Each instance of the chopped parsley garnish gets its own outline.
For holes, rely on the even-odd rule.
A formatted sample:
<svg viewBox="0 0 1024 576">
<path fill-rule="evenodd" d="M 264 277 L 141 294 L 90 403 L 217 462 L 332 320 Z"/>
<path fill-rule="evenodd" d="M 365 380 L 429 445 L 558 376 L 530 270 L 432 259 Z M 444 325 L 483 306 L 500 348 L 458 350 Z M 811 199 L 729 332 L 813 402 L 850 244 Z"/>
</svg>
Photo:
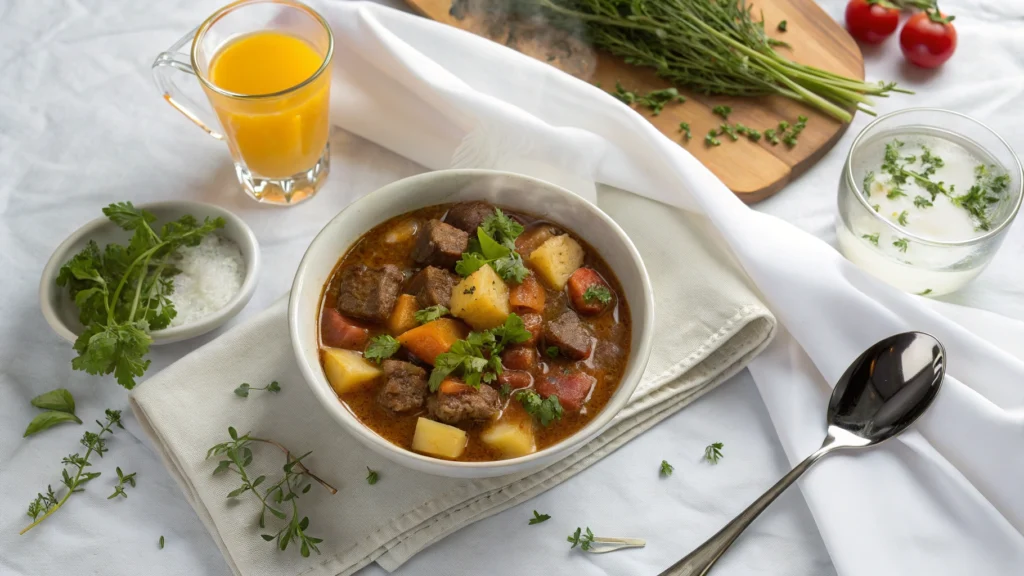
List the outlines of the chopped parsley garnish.
<svg viewBox="0 0 1024 576">
<path fill-rule="evenodd" d="M 591 547 L 594 539 L 594 535 L 589 527 L 586 528 L 586 533 L 581 535 L 581 528 L 577 527 L 574 533 L 567 538 L 567 541 L 572 544 L 571 549 L 574 549 L 578 544 L 582 551 L 588 551 Z"/>
<path fill-rule="evenodd" d="M 719 105 L 712 108 L 712 112 L 726 120 L 727 120 L 732 111 L 732 107 L 723 105 Z"/>
<path fill-rule="evenodd" d="M 989 166 L 982 164 L 975 167 L 975 183 L 966 194 L 958 196 L 951 196 L 952 202 L 968 211 L 977 224 L 979 230 L 986 231 L 991 228 L 991 221 L 988 213 L 990 205 L 998 203 L 1009 186 L 1010 179 L 1008 174 L 993 174 Z"/>
<path fill-rule="evenodd" d="M 914 197 L 914 205 L 919 208 L 924 208 L 933 206 L 933 202 L 924 197 L 919 195 Z"/>
<path fill-rule="evenodd" d="M 450 313 L 450 311 L 444 305 L 437 305 L 419 310 L 414 314 L 414 318 L 418 323 L 423 324 L 436 320 Z"/>
<path fill-rule="evenodd" d="M 401 345 L 398 340 L 391 336 L 386 334 L 382 334 L 371 338 L 364 352 L 364 358 L 377 362 L 378 364 L 394 355 L 399 349 Z"/>
<path fill-rule="evenodd" d="M 607 287 L 597 284 L 595 284 L 587 288 L 583 295 L 584 302 L 591 303 L 598 302 L 603 305 L 607 304 L 611 301 L 612 297 L 611 293 Z"/>
<path fill-rule="evenodd" d="M 511 385 L 507 382 L 502 384 L 499 390 L 499 393 L 502 398 L 508 398 L 511 393 Z"/>
<path fill-rule="evenodd" d="M 373 485 L 377 483 L 379 478 L 378 472 L 367 467 L 368 473 L 366 479 L 369 485 Z"/>
<path fill-rule="evenodd" d="M 717 464 L 719 460 L 723 457 L 721 450 L 724 445 L 720 442 L 716 442 L 707 446 L 705 449 L 703 458 L 711 464 Z"/>
<path fill-rule="evenodd" d="M 908 211 L 904 210 L 899 214 L 897 219 L 898 223 L 902 226 L 906 226 L 908 222 L 908 215 L 909 217 Z"/>
<path fill-rule="evenodd" d="M 777 145 L 779 143 L 779 139 L 776 133 L 776 129 L 766 129 L 764 132 L 764 136 L 767 141 L 773 145 Z"/>
<path fill-rule="evenodd" d="M 788 24 L 787 20 L 783 20 L 778 23 L 777 29 L 781 32 L 786 32 L 788 28 Z"/>
<path fill-rule="evenodd" d="M 893 242 L 893 246 L 897 248 L 902 252 L 906 252 L 908 248 L 909 241 L 905 238 L 899 238 Z"/>
<path fill-rule="evenodd" d="M 520 402 L 527 413 L 534 417 L 545 427 L 549 426 L 553 422 L 561 418 L 564 413 L 557 396 L 552 395 L 544 399 L 536 392 L 532 390 L 521 390 L 515 396 Z"/>
<path fill-rule="evenodd" d="M 863 191 L 866 196 L 870 196 L 871 191 L 870 189 L 871 185 L 875 180 L 875 175 L 874 171 L 869 171 L 865 176 L 863 183 Z"/>
<path fill-rule="evenodd" d="M 674 468 L 672 465 L 665 460 L 662 460 L 660 466 L 660 476 L 671 476 L 673 472 Z"/>
<path fill-rule="evenodd" d="M 873 234 L 863 234 L 862 238 L 866 239 L 870 242 L 878 247 L 880 234 L 878 233 Z"/>
<path fill-rule="evenodd" d="M 753 142 L 758 142 L 762 136 L 761 132 L 752 128 L 748 128 L 746 134 L 749 140 Z"/>
<path fill-rule="evenodd" d="M 495 214 L 488 216 L 477 230 L 477 237 L 470 239 L 469 247 L 456 264 L 455 271 L 463 277 L 469 276 L 485 265 L 490 265 L 503 280 L 517 283 L 521 283 L 529 273 L 522 260 L 521 256 L 515 249 L 515 240 L 523 231 L 523 226 L 507 216 L 499 209 L 495 207 Z"/>
<path fill-rule="evenodd" d="M 533 525 L 541 523 L 551 518 L 551 516 L 547 514 L 541 514 L 534 510 L 533 513 L 533 518 L 530 519 L 528 523 L 529 525 Z"/>
<path fill-rule="evenodd" d="M 722 123 L 719 128 L 718 133 L 726 135 L 733 141 L 737 141 L 739 139 L 738 132 L 737 128 L 726 123 Z"/>
<path fill-rule="evenodd" d="M 715 129 L 710 129 L 704 140 L 706 146 L 720 146 L 721 143 L 716 137 L 718 133 Z"/>
<path fill-rule="evenodd" d="M 456 341 L 448 351 L 437 356 L 428 382 L 431 392 L 436 391 L 444 379 L 452 373 L 458 373 L 466 384 L 474 388 L 479 388 L 481 382 L 494 382 L 502 372 L 500 354 L 507 345 L 525 342 L 533 336 L 525 329 L 522 319 L 512 312 L 506 319 L 503 325 L 479 332 L 471 332 L 466 339 Z"/>
<path fill-rule="evenodd" d="M 679 132 L 684 133 L 684 137 L 688 142 L 692 138 L 691 129 L 689 123 L 685 122 L 680 122 L 679 127 Z"/>
<path fill-rule="evenodd" d="M 559 356 L 560 352 L 559 348 L 556 346 L 548 346 L 545 350 L 546 355 L 551 358 L 556 358 Z"/>
<path fill-rule="evenodd" d="M 917 295 L 919 295 L 923 296 L 928 295 L 932 293 L 932 289 L 928 288 L 921 292 L 917 293 Z"/>
<path fill-rule="evenodd" d="M 647 108 L 651 110 L 654 116 L 658 116 L 666 104 L 675 102 L 682 103 L 686 101 L 686 98 L 680 94 L 676 88 L 672 87 L 664 89 L 650 91 L 643 96 L 635 92 L 626 90 L 621 84 L 621 82 L 617 81 L 615 92 L 611 94 L 628 105 L 636 104 Z"/>
</svg>

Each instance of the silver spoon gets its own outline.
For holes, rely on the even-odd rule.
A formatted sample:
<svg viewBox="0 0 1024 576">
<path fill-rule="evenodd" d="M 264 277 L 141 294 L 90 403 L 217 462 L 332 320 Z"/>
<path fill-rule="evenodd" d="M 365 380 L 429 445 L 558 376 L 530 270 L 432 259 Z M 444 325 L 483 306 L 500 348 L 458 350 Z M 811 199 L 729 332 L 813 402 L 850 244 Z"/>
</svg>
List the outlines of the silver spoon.
<svg viewBox="0 0 1024 576">
<path fill-rule="evenodd" d="M 827 435 L 821 447 L 796 466 L 777 483 L 722 529 L 690 554 L 663 572 L 660 576 L 704 576 L 747 526 L 755 519 L 784 491 L 821 457 L 839 449 L 869 447 L 880 443 L 901 433 L 927 409 L 937 393 L 945 372 L 945 350 L 933 336 L 918 332 L 908 332 L 887 338 L 872 346 L 853 362 L 835 386 L 827 411 Z"/>
</svg>

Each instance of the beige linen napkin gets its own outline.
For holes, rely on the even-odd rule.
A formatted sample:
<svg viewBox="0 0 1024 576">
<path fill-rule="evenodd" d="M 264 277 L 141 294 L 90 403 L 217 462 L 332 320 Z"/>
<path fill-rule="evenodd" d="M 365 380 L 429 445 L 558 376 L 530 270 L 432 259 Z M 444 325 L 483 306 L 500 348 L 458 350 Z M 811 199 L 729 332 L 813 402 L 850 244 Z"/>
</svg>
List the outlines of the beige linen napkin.
<svg viewBox="0 0 1024 576">
<path fill-rule="evenodd" d="M 631 236 L 647 265 L 655 292 L 656 328 L 654 349 L 647 370 L 631 401 L 604 433 L 572 455 L 536 473 L 479 480 L 441 478 L 407 470 L 380 458 L 347 435 L 321 408 L 299 374 L 289 341 L 285 300 L 165 369 L 132 392 L 130 406 L 237 575 L 347 575 L 374 561 L 391 571 L 422 549 L 464 526 L 524 501 L 564 481 L 702 395 L 733 374 L 769 343 L 776 323 L 727 254 L 710 238 L 702 218 L 628 193 L 602 189 L 597 202 Z M 224 497 L 241 483 L 233 474 L 212 475 L 216 463 L 205 459 L 207 448 L 228 439 L 227 426 L 279 441 L 297 454 L 313 450 L 307 462 L 311 469 L 340 490 L 333 497 L 317 485 L 299 500 L 310 520 L 309 534 L 322 538 L 321 554 L 302 559 L 290 550 L 281 553 L 257 535 L 278 530 L 280 522 L 269 517 L 267 530 L 257 528 L 258 505 L 251 495 L 234 502 Z M 278 478 L 284 455 L 272 447 L 255 448 L 255 463 L 264 464 L 262 473 Z M 278 394 L 256 393 L 244 400 L 231 393 L 242 381 L 259 386 L 277 379 L 284 389 Z M 372 487 L 364 480 L 367 466 L 381 471 L 381 481 Z"/>
</svg>

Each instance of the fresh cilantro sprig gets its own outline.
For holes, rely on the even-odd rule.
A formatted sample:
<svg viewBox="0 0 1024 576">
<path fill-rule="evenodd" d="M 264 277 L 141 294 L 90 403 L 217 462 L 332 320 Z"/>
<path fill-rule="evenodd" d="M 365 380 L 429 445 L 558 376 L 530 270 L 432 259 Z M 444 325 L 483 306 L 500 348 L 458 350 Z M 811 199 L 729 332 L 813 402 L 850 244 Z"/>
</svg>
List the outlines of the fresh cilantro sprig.
<svg viewBox="0 0 1024 576">
<path fill-rule="evenodd" d="M 612 295 L 609 289 L 604 286 L 598 284 L 594 284 L 586 289 L 583 294 L 583 300 L 588 303 L 598 302 L 603 305 L 607 305 L 612 300 Z"/>
<path fill-rule="evenodd" d="M 104 435 L 113 433 L 113 426 L 123 429 L 120 419 L 120 411 L 107 409 L 106 413 L 106 422 L 95 421 L 100 427 L 99 432 L 85 432 L 80 442 L 87 449 L 84 456 L 77 453 L 65 457 L 61 462 L 66 466 L 62 471 L 62 482 L 67 490 L 60 499 L 48 484 L 46 494 L 39 493 L 34 501 L 28 506 L 27 515 L 33 519 L 32 523 L 19 533 L 24 534 L 48 518 L 66 503 L 72 494 L 84 491 L 84 485 L 102 474 L 98 472 L 85 472 L 85 468 L 92 465 L 89 459 L 94 454 L 102 457 L 107 450 Z"/>
<path fill-rule="evenodd" d="M 555 421 L 561 419 L 563 415 L 563 409 L 556 394 L 543 399 L 538 393 L 532 390 L 521 390 L 514 395 L 520 402 L 526 412 L 538 420 L 545 428 Z"/>
<path fill-rule="evenodd" d="M 91 241 L 62 267 L 56 280 L 58 286 L 67 288 L 79 311 L 79 319 L 86 328 L 73 345 L 78 355 L 72 360 L 72 368 L 96 375 L 114 374 L 119 384 L 130 390 L 149 367 L 151 361 L 144 359 L 152 342 L 150 331 L 166 328 L 177 314 L 168 296 L 174 291 L 172 279 L 178 272 L 173 263 L 179 247 L 199 245 L 202 238 L 225 224 L 223 218 L 207 219 L 201 223 L 193 216 L 187 215 L 166 224 L 158 232 L 152 227 L 157 218 L 148 211 L 135 208 L 130 201 L 108 205 L 102 212 L 114 223 L 133 234 L 127 245 L 109 244 L 101 251 L 95 241 Z"/>
<path fill-rule="evenodd" d="M 475 272 L 485 265 L 490 265 L 501 278 L 510 282 L 521 283 L 529 273 L 523 262 L 521 255 L 515 250 L 515 240 L 524 230 L 522 225 L 507 216 L 499 209 L 495 207 L 495 213 L 487 217 L 477 229 L 476 238 L 471 238 L 467 249 L 456 264 L 455 269 L 458 274 L 465 277 Z"/>
<path fill-rule="evenodd" d="M 530 339 L 532 335 L 525 327 L 521 317 L 513 313 L 508 316 L 502 325 L 483 331 L 470 333 L 466 339 L 456 341 L 448 351 L 437 356 L 428 382 L 431 392 L 436 391 L 446 377 L 454 373 L 460 375 L 466 384 L 477 389 L 482 382 L 494 382 L 502 373 L 500 354 L 507 345 L 522 343 Z"/>
<path fill-rule="evenodd" d="M 424 324 L 438 319 L 449 314 L 450 312 L 448 308 L 442 305 L 435 305 L 416 311 L 414 315 L 415 320 L 420 324 Z"/>
<path fill-rule="evenodd" d="M 334 495 L 338 491 L 311 472 L 302 461 L 309 456 L 310 452 L 297 457 L 276 441 L 251 436 L 247 434 L 240 436 L 233 427 L 228 427 L 230 440 L 211 447 L 206 457 L 223 456 L 212 474 L 218 474 L 230 471 L 236 473 L 241 479 L 241 485 L 227 494 L 227 498 L 232 499 L 247 493 L 254 495 L 262 504 L 259 520 L 259 528 L 266 528 L 266 512 L 286 523 L 274 534 L 261 534 L 262 539 L 267 542 L 276 541 L 276 546 L 283 552 L 291 542 L 298 544 L 302 557 L 308 557 L 313 550 L 320 555 L 317 545 L 324 540 L 308 535 L 309 517 L 299 517 L 298 498 L 309 491 L 313 484 L 306 482 L 307 478 L 319 483 Z M 253 453 L 250 447 L 254 443 L 263 443 L 272 445 L 285 452 L 284 475 L 271 485 L 263 474 L 253 478 L 249 468 L 253 460 Z M 291 507 L 290 514 L 284 510 Z"/>
<path fill-rule="evenodd" d="M 368 360 L 374 361 L 379 364 L 397 353 L 401 346 L 400 342 L 392 336 L 386 334 L 383 334 L 372 337 L 369 341 L 364 353 L 364 358 Z"/>
</svg>

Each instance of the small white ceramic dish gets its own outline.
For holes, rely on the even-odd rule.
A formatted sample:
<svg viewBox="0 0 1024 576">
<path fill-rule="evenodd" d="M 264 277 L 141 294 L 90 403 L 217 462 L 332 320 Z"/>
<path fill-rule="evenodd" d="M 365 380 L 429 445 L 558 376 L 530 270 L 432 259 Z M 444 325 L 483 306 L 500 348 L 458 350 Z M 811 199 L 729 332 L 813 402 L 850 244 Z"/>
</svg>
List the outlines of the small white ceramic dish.
<svg viewBox="0 0 1024 576">
<path fill-rule="evenodd" d="M 238 293 L 220 310 L 196 322 L 155 331 L 151 334 L 154 345 L 180 341 L 204 334 L 218 327 L 237 314 L 250 301 L 255 289 L 260 267 L 259 247 L 255 235 L 240 217 L 222 208 L 209 204 L 186 201 L 167 201 L 136 206 L 154 213 L 157 218 L 157 226 L 190 213 L 199 220 L 209 217 L 222 217 L 225 221 L 225 227 L 216 231 L 221 237 L 234 241 L 240 249 L 246 269 L 243 283 Z M 89 222 L 74 232 L 57 247 L 44 268 L 39 289 L 40 304 L 44 317 L 53 330 L 64 339 L 73 343 L 84 328 L 78 319 L 78 311 L 66 290 L 59 287 L 55 282 L 61 267 L 86 245 L 89 240 L 94 240 L 102 247 L 110 242 L 127 243 L 131 235 L 110 222 L 104 215 Z"/>
<path fill-rule="evenodd" d="M 370 194 L 352 204 L 331 220 L 312 242 L 301 261 L 292 286 L 289 304 L 289 329 L 296 358 L 305 379 L 322 405 L 343 428 L 375 452 L 409 468 L 442 476 L 476 478 L 534 471 L 565 457 L 599 434 L 626 404 L 639 382 L 650 355 L 654 329 L 654 299 L 647 272 L 636 248 L 620 227 L 599 209 L 569 191 L 549 183 L 520 175 L 486 170 L 447 170 L 427 173 L 397 181 Z M 319 363 L 318 320 L 323 288 L 337 262 L 354 242 L 376 225 L 400 214 L 427 206 L 468 200 L 481 200 L 538 215 L 572 230 L 597 250 L 615 272 L 622 285 L 631 310 L 632 322 L 631 355 L 621 382 L 603 411 L 583 429 L 559 443 L 527 456 L 491 462 L 454 462 L 422 455 L 396 446 L 368 428 L 340 401 L 328 382 Z"/>
</svg>

